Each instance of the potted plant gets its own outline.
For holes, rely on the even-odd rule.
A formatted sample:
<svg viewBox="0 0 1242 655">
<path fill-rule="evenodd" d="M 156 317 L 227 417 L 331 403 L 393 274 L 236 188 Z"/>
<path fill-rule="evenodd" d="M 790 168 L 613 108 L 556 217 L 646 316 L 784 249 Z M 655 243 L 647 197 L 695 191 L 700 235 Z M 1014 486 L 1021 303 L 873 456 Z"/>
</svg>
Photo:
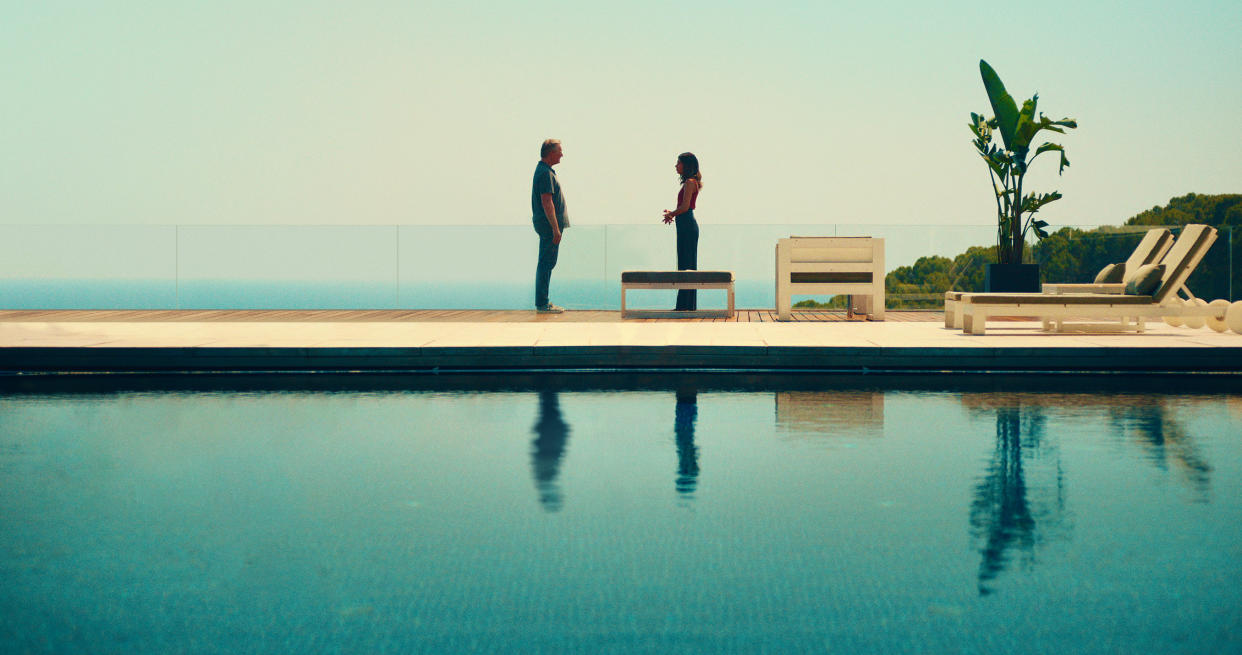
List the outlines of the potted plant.
<svg viewBox="0 0 1242 655">
<path fill-rule="evenodd" d="M 1041 114 L 1035 118 L 1038 93 L 1025 101 L 1019 109 L 993 68 L 985 60 L 980 60 L 980 70 L 994 116 L 987 118 L 972 112 L 970 128 L 974 137 L 973 144 L 987 165 L 995 197 L 997 213 L 997 233 L 996 264 L 989 264 L 985 274 L 985 291 L 1039 291 L 1038 265 L 1022 263 L 1027 233 L 1033 231 L 1038 240 L 1047 237 L 1045 221 L 1035 219 L 1035 214 L 1044 206 L 1061 198 L 1060 192 L 1023 194 L 1025 177 L 1035 159 L 1047 152 L 1056 152 L 1060 154 L 1059 176 L 1069 164 L 1063 147 L 1047 141 L 1031 151 L 1032 140 L 1040 132 L 1045 130 L 1062 134 L 1077 127 L 1076 120 L 1068 118 L 1054 121 Z M 993 131 L 1000 131 L 1002 148 L 993 143 Z"/>
</svg>

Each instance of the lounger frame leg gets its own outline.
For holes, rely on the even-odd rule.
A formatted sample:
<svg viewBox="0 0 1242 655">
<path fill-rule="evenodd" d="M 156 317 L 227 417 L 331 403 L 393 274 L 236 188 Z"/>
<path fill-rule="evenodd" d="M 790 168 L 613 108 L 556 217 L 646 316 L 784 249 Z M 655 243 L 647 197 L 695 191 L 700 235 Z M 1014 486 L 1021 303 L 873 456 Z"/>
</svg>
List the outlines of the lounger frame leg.
<svg viewBox="0 0 1242 655">
<path fill-rule="evenodd" d="M 977 311 L 980 308 L 975 308 L 976 311 L 964 312 L 962 316 L 963 326 L 963 332 L 968 334 L 977 335 L 984 335 L 987 316 L 985 311 Z"/>
</svg>

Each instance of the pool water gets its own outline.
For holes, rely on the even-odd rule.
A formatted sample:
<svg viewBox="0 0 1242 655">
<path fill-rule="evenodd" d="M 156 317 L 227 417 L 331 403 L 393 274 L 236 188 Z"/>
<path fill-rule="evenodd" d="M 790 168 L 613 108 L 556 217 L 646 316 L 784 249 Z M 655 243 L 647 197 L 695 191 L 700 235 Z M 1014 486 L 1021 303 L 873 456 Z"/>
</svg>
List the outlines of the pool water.
<svg viewBox="0 0 1242 655">
<path fill-rule="evenodd" d="M 936 389 L 934 385 L 778 383 L 734 385 L 720 376 L 639 384 L 538 381 L 525 388 L 416 388 L 0 393 L 0 651 L 120 653 L 549 652 L 1242 653 L 1242 393 Z"/>
</svg>

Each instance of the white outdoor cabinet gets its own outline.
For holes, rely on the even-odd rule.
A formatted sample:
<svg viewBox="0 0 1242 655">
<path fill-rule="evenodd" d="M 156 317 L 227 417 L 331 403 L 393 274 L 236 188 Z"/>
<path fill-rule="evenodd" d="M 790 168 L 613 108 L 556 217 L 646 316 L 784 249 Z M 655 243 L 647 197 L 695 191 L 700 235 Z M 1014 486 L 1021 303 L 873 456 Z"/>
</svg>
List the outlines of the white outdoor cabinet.
<svg viewBox="0 0 1242 655">
<path fill-rule="evenodd" d="M 866 315 L 869 320 L 882 321 L 885 317 L 885 273 L 884 242 L 882 238 L 860 237 L 792 237 L 778 240 L 776 248 L 776 308 L 779 320 L 792 320 L 792 295 L 851 295 L 849 306 L 852 313 Z"/>
</svg>

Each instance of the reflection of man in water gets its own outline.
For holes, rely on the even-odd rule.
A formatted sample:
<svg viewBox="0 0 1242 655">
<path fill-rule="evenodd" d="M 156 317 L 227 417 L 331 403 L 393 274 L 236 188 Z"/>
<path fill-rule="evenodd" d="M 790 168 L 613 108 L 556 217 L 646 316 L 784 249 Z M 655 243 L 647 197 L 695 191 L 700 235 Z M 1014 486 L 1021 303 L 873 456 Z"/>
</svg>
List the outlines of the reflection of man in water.
<svg viewBox="0 0 1242 655">
<path fill-rule="evenodd" d="M 539 413 L 532 430 L 535 437 L 532 442 L 532 455 L 531 466 L 540 502 L 546 511 L 555 512 L 561 508 L 562 498 L 556 481 L 570 429 L 561 416 L 558 393 L 554 391 L 546 390 L 540 392 Z"/>
<path fill-rule="evenodd" d="M 677 392 L 676 399 L 674 432 L 678 458 L 678 470 L 675 484 L 678 492 L 687 495 L 693 494 L 696 488 L 699 469 L 697 458 L 697 448 L 694 443 L 694 433 L 697 416 L 697 392 L 693 390 L 682 390 Z"/>
</svg>

